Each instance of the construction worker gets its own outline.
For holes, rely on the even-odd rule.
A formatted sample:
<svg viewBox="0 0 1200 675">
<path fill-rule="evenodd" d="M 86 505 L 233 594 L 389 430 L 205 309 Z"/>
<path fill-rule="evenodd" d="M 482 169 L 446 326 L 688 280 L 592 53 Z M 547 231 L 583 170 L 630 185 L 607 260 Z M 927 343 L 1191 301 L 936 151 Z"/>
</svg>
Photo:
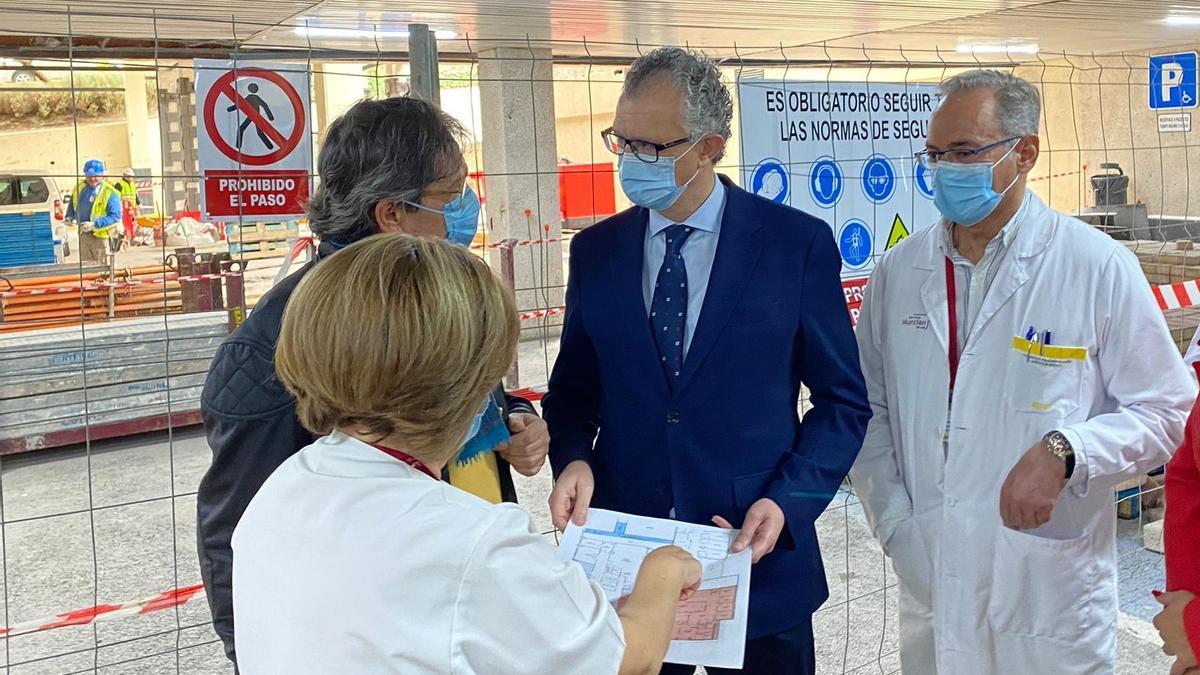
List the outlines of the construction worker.
<svg viewBox="0 0 1200 675">
<path fill-rule="evenodd" d="M 84 179 L 78 183 L 72 193 L 67 213 L 67 219 L 78 223 L 81 255 L 84 262 L 106 264 L 110 236 L 114 225 L 121 221 L 121 199 L 116 189 L 104 180 L 105 167 L 102 161 L 92 158 L 84 164 Z"/>
<path fill-rule="evenodd" d="M 122 209 L 122 220 L 124 227 L 124 238 L 128 241 L 132 241 L 135 234 L 135 219 L 140 206 L 140 202 L 135 181 L 135 174 L 132 168 L 126 168 L 122 174 L 122 178 L 114 182 L 113 186 L 118 192 L 120 196 Z"/>
</svg>

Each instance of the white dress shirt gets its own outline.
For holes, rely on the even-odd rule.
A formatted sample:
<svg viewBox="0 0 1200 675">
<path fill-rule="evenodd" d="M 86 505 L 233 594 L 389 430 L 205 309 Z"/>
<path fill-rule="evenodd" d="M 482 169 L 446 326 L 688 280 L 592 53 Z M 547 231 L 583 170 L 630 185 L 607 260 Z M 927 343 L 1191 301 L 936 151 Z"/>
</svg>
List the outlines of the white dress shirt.
<svg viewBox="0 0 1200 675">
<path fill-rule="evenodd" d="M 493 505 L 429 476 L 356 439 L 337 433 L 319 440 L 284 462 L 269 478 L 248 507 L 233 535 L 233 593 L 239 669 L 247 673 L 440 673 L 496 675 L 563 672 L 610 675 L 617 672 L 624 653 L 624 635 L 615 610 L 577 564 L 557 561 L 554 547 L 537 532 L 528 514 L 514 504 Z"/>
<path fill-rule="evenodd" d="M 1021 206 L 1000 232 L 988 244 L 979 262 L 974 264 L 959 252 L 953 244 L 952 224 L 944 220 L 941 224 L 943 234 L 940 244 L 943 253 L 952 260 L 955 272 L 958 333 L 958 351 L 962 353 L 968 336 L 972 330 L 987 292 L 995 278 L 1001 262 L 1011 247 L 1026 211 L 1029 202 L 1027 194 Z"/>
</svg>

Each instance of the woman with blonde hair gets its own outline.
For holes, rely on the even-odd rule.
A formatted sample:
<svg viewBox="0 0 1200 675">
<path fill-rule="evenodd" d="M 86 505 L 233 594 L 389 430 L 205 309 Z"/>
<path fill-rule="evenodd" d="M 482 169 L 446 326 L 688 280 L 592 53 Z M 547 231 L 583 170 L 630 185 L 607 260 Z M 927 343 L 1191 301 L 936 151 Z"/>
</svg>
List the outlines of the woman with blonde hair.
<svg viewBox="0 0 1200 675">
<path fill-rule="evenodd" d="M 240 671 L 251 673 L 292 672 L 544 674 L 657 673 L 668 645 L 678 598 L 699 583 L 700 565 L 683 550 L 667 546 L 646 557 L 631 595 L 618 613 L 577 564 L 560 562 L 527 513 L 512 504 L 494 505 L 437 479 L 477 424 L 490 392 L 514 358 L 519 326 L 512 295 L 479 258 L 444 241 L 381 234 L 353 244 L 315 269 L 301 282 L 286 309 L 276 354 L 278 375 L 296 400 L 299 420 L 321 438 L 284 462 L 267 480 L 248 507 L 233 536 L 234 613 Z"/>
</svg>

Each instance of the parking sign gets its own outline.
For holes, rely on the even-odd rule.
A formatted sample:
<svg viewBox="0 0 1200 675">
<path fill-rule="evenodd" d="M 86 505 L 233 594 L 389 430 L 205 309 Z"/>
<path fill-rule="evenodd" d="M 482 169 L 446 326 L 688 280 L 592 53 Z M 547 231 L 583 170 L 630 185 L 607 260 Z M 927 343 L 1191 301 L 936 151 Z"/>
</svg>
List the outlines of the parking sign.
<svg viewBox="0 0 1200 675">
<path fill-rule="evenodd" d="M 1196 107 L 1198 95 L 1197 52 L 1186 52 L 1173 54 L 1151 56 L 1149 62 L 1149 108 L 1154 109 L 1181 108 Z"/>
</svg>

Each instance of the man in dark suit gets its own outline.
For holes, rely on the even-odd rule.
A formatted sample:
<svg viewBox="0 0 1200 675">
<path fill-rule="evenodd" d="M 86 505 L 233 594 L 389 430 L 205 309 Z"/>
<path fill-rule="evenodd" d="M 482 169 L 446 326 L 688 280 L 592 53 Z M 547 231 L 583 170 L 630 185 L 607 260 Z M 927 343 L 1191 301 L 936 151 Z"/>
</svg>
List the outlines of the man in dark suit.
<svg viewBox="0 0 1200 675">
<path fill-rule="evenodd" d="M 816 671 L 811 616 L 828 595 L 814 523 L 836 492 L 860 449 L 870 412 L 840 278 L 841 261 L 830 228 L 818 219 L 747 193 L 714 172 L 731 131 L 732 101 L 716 66 L 702 54 L 666 47 L 640 57 L 628 72 L 612 128 L 602 134 L 620 158 L 621 187 L 638 206 L 583 231 L 572 244 L 562 344 L 542 407 L 551 432 L 551 460 L 557 480 L 549 502 L 556 526 L 584 522 L 589 505 L 649 516 L 742 528 L 732 549 L 751 548 L 754 562 L 744 673 L 782 675 Z M 797 409 L 802 384 L 810 390 L 812 408 L 801 423 Z M 667 666 L 662 673 L 692 673 L 691 667 Z"/>
</svg>

